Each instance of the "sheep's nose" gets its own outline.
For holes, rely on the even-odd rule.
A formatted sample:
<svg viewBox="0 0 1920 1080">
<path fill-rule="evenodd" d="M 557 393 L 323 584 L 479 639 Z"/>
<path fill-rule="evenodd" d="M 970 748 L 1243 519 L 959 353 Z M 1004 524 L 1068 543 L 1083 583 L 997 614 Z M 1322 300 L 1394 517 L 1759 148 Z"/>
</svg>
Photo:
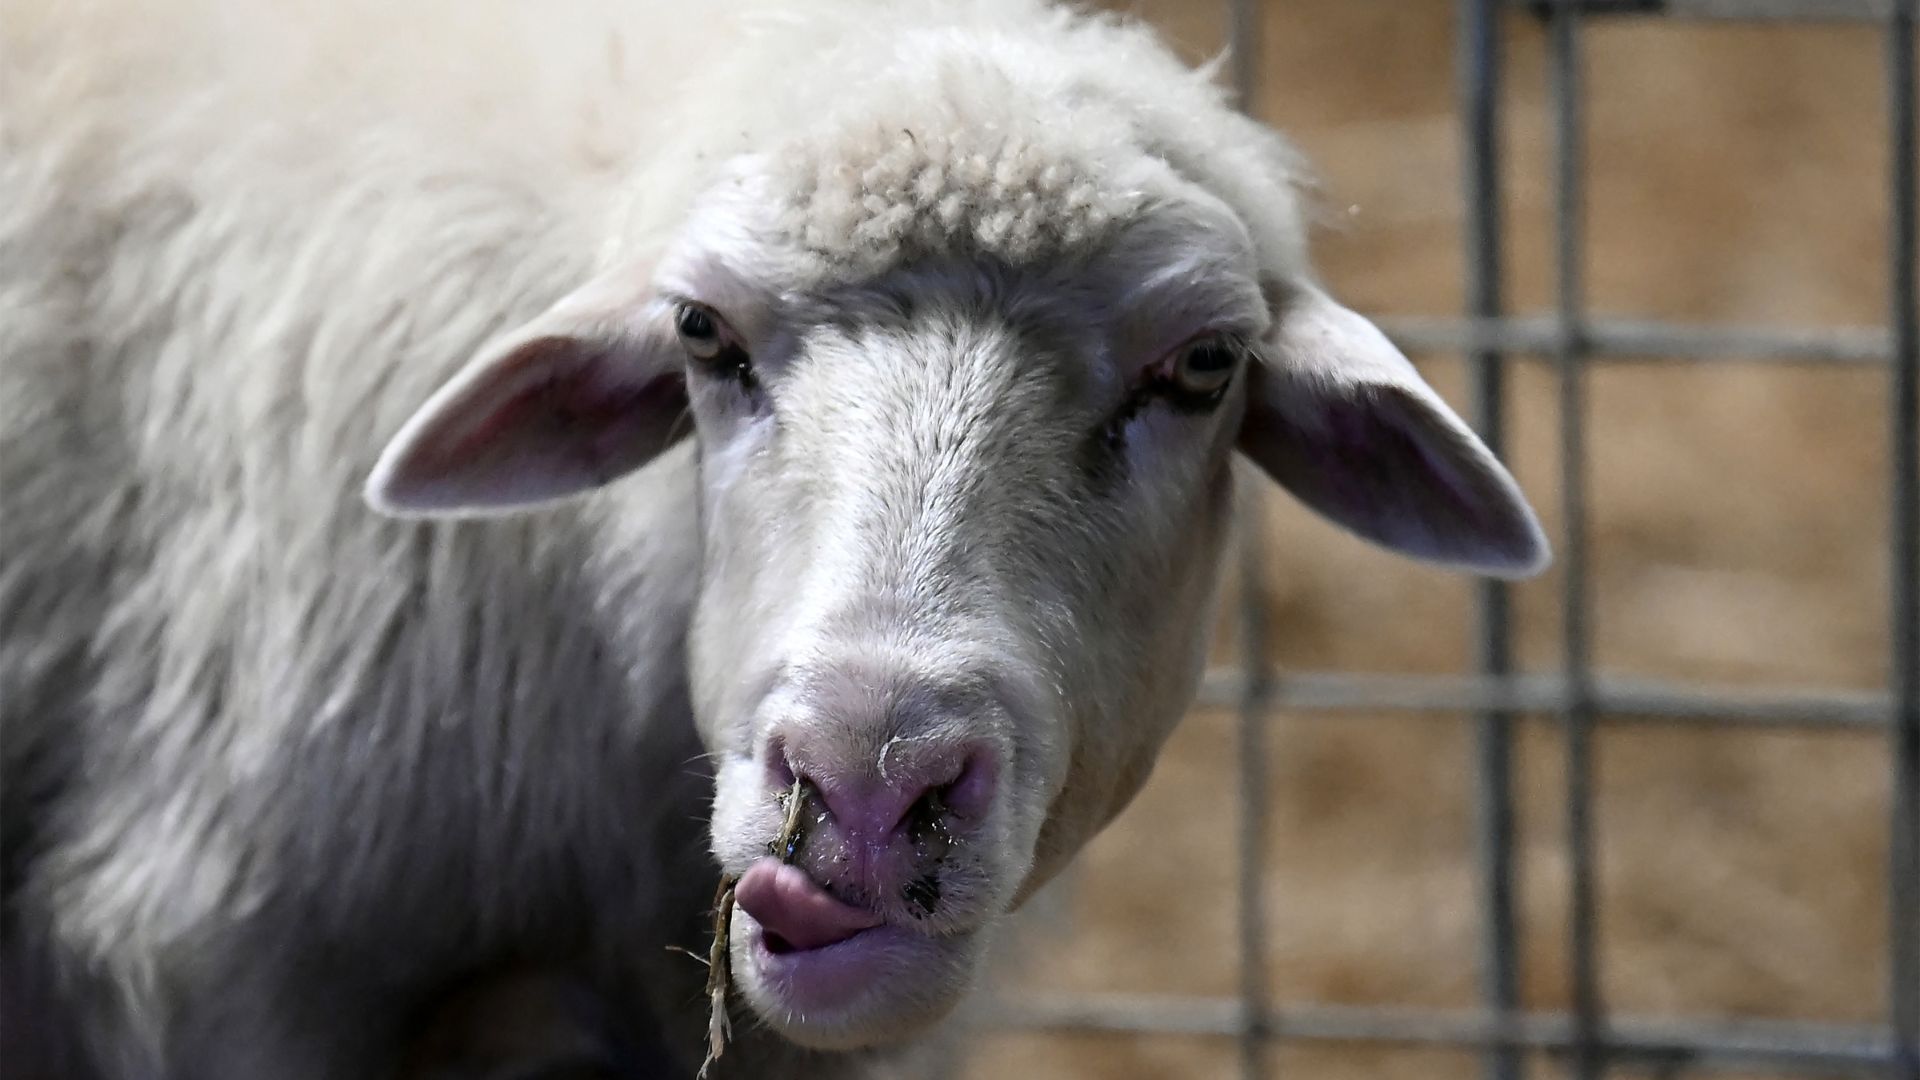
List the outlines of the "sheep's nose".
<svg viewBox="0 0 1920 1080">
<path fill-rule="evenodd" d="M 999 768 L 992 750 L 982 744 L 963 741 L 896 739 L 886 744 L 876 760 L 844 760 L 806 733 L 793 733 L 781 740 L 775 782 L 790 786 L 796 778 L 811 786 L 847 842 L 887 848 L 921 829 L 948 831 L 980 820 L 990 809 Z"/>
</svg>

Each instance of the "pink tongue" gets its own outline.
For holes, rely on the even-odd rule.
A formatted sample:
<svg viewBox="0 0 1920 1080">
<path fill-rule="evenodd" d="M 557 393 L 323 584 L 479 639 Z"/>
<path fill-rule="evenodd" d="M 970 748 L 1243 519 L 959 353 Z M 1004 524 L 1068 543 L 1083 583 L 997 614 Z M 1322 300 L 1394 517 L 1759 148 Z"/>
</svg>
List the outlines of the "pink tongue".
<svg viewBox="0 0 1920 1080">
<path fill-rule="evenodd" d="M 799 868 L 767 858 L 755 862 L 736 884 L 735 901 L 769 933 L 777 935 L 795 950 L 815 949 L 842 941 L 865 929 L 880 925 L 883 920 L 874 913 L 845 904 L 827 893 Z"/>
</svg>

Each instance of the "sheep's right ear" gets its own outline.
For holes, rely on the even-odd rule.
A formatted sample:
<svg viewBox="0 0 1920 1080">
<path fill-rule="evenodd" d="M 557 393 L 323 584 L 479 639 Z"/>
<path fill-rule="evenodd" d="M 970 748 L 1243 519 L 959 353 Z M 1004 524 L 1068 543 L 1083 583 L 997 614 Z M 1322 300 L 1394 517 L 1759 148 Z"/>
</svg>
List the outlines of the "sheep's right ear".
<svg viewBox="0 0 1920 1080">
<path fill-rule="evenodd" d="M 365 487 L 365 498 L 376 510 L 395 516 L 477 516 L 509 512 L 588 492 L 642 466 L 689 431 L 682 351 L 672 330 L 671 310 L 632 273 L 600 278 L 565 298 L 526 325 L 489 344 L 409 419 L 384 450 Z"/>
</svg>

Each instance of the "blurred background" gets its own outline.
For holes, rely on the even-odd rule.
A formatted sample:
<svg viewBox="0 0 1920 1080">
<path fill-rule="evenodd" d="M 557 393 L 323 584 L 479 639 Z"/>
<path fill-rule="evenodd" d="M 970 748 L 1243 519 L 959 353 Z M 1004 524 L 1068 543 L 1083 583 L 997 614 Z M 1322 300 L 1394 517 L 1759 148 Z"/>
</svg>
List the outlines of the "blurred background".
<svg viewBox="0 0 1920 1080">
<path fill-rule="evenodd" d="M 1882 724 L 1891 674 L 1888 365 L 1782 361 L 1732 352 L 1695 363 L 1654 356 L 1596 361 L 1586 377 L 1589 653 L 1603 676 L 1813 696 L 1867 722 L 1824 726 L 1604 718 L 1592 734 L 1597 988 L 1609 1014 L 1661 1019 L 1780 1020 L 1848 1025 L 1884 1040 L 1888 1013 L 1891 742 Z M 1884 27 L 1869 23 L 1727 22 L 1634 14 L 1584 20 L 1586 303 L 1590 316 L 1822 331 L 1884 357 L 1889 303 L 1889 149 Z M 1275 1009 L 1324 1005 L 1462 1009 L 1480 1004 L 1484 913 L 1476 851 L 1476 722 L 1473 713 L 1275 708 L 1265 736 L 1264 989 Z M 1295 139 L 1318 169 L 1325 212 L 1316 261 L 1336 296 L 1377 319 L 1462 313 L 1468 256 L 1455 4 L 1449 0 L 1269 0 L 1258 17 L 1256 114 Z M 1173 738 L 1146 792 L 1085 854 L 1018 944 L 1001 1000 L 1084 990 L 1235 1000 L 1242 972 L 1236 910 L 1240 734 L 1232 705 L 1198 708 Z M 1311 671 L 1453 676 L 1475 671 L 1475 583 L 1374 553 L 1270 492 L 1254 506 L 1265 541 L 1259 588 L 1278 686 Z M 1516 995 L 1527 1010 L 1569 1009 L 1569 880 L 1562 727 L 1552 710 L 1519 713 L 1512 726 Z M 1556 290 L 1552 118 L 1546 22 L 1516 4 L 1499 15 L 1503 289 L 1509 312 L 1551 314 Z M 971 1039 L 964 1077 L 1218 1077 L 1243 1068 L 1233 1036 L 1027 1031 L 990 1026 Z M 1552 359 L 1516 354 L 1507 362 L 1507 458 L 1561 546 L 1560 414 Z M 1278 1077 L 1443 1079 L 1487 1076 L 1479 1050 L 1279 1039 L 1260 1061 Z M 1552 677 L 1562 664 L 1560 567 L 1511 591 L 1514 667 Z M 1150 20 L 1194 60 L 1218 56 L 1229 36 L 1227 5 L 1207 0 L 1145 0 L 1111 5 Z M 1459 353 L 1419 351 L 1414 359 L 1462 414 L 1472 415 L 1468 362 Z M 1239 664 L 1237 580 L 1228 583 L 1216 659 L 1223 670 Z M 1530 1051 L 1520 1061 L 1527 1077 L 1571 1076 L 1564 1056 Z M 1710 1075 L 1631 1062 L 1607 1076 Z M 1888 1075 L 1882 1069 L 1840 1065 L 1839 1075 Z"/>
</svg>

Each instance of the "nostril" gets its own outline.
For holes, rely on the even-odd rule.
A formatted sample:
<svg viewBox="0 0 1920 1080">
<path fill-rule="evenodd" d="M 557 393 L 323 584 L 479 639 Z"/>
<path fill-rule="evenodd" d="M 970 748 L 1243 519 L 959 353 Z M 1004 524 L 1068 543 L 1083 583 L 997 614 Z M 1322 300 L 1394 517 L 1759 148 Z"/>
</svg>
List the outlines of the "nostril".
<svg viewBox="0 0 1920 1080">
<path fill-rule="evenodd" d="M 802 773 L 796 770 L 788 754 L 785 740 L 777 736 L 768 743 L 767 756 L 767 770 L 769 787 L 777 791 L 784 791 L 790 789 Z"/>
<path fill-rule="evenodd" d="M 888 744 L 893 750 L 865 763 L 840 763 L 836 756 L 803 739 L 794 740 L 781 734 L 768 741 L 765 779 L 771 793 L 785 793 L 798 781 L 807 787 L 809 794 L 844 833 L 877 843 L 934 824 L 943 831 L 949 822 L 970 823 L 989 817 L 999 769 L 998 758 L 988 747 L 974 743 L 944 746 L 932 740 L 900 739 Z"/>
<path fill-rule="evenodd" d="M 982 818 L 989 812 L 997 781 L 997 762 L 991 752 L 983 748 L 975 748 L 968 755 L 958 775 L 952 780 L 938 788 L 935 793 L 940 804 L 955 817 L 969 820 Z"/>
</svg>

